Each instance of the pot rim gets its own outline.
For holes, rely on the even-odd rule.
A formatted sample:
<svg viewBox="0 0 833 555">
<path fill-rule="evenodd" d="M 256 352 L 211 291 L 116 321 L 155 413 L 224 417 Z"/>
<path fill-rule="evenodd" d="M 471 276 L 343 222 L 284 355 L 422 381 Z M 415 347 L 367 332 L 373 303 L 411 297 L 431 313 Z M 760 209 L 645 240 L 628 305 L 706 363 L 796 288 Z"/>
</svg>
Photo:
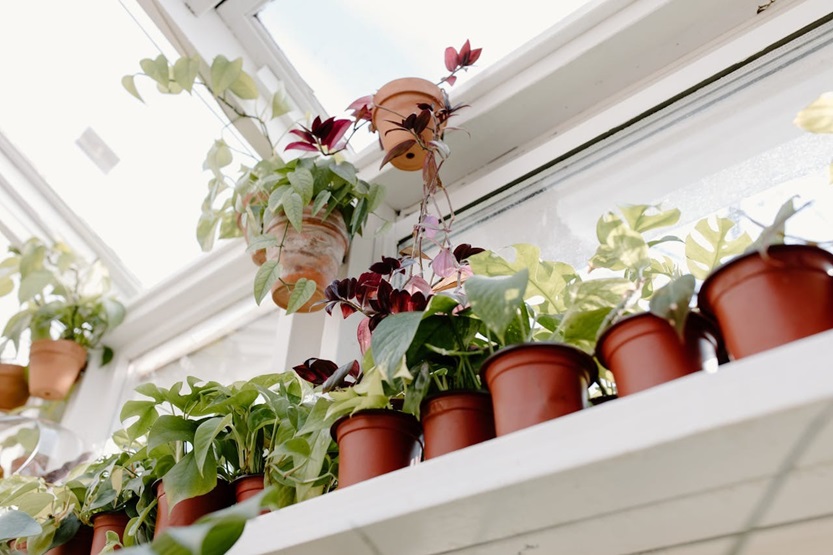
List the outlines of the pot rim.
<svg viewBox="0 0 833 555">
<path fill-rule="evenodd" d="M 480 389 L 476 390 L 472 389 L 454 389 L 452 390 L 441 391 L 429 394 L 420 402 L 420 414 L 422 415 L 424 411 L 423 407 L 433 400 L 438 398 L 449 397 L 457 395 L 487 397 L 492 397 L 489 391 L 485 389 Z"/>
<path fill-rule="evenodd" d="M 402 92 L 414 92 L 432 97 L 436 100 L 442 101 L 442 89 L 434 83 L 426 79 L 418 77 L 404 77 L 391 80 L 377 90 L 373 96 L 374 114 L 376 111 L 375 106 L 381 105 L 391 97 Z"/>
<path fill-rule="evenodd" d="M 505 354 L 520 350 L 531 349 L 563 351 L 569 351 L 578 358 L 584 367 L 588 378 L 588 384 L 595 383 L 598 379 L 598 365 L 596 359 L 592 356 L 579 348 L 563 343 L 531 342 L 506 346 L 493 353 L 482 362 L 479 374 L 481 382 L 489 391 L 485 375 L 488 368 L 497 359 L 502 358 Z"/>
<path fill-rule="evenodd" d="M 238 483 L 243 481 L 243 480 L 255 478 L 260 478 L 262 481 L 265 477 L 265 473 L 256 473 L 254 474 L 247 474 L 239 475 L 229 482 L 229 485 L 233 487 Z"/>
<path fill-rule="evenodd" d="M 414 415 L 399 410 L 383 408 L 381 409 L 363 409 L 353 413 L 345 415 L 337 419 L 330 427 L 330 435 L 333 440 L 337 442 L 337 438 L 336 431 L 339 426 L 355 416 L 378 414 L 388 415 L 407 420 L 417 431 L 414 436 L 418 438 L 421 434 L 421 426 L 418 419 Z"/>
<path fill-rule="evenodd" d="M 714 283 L 723 275 L 739 264 L 752 258 L 759 258 L 764 259 L 759 251 L 752 251 L 740 255 L 724 263 L 709 274 L 703 282 L 697 295 L 697 305 L 701 313 L 710 318 L 714 317 L 715 313 L 708 301 L 707 292 L 714 287 Z M 802 244 L 777 244 L 769 246 L 766 250 L 767 254 L 777 254 L 781 252 L 798 252 L 803 251 L 816 254 L 822 257 L 826 257 L 833 267 L 833 253 L 817 246 Z"/>
</svg>

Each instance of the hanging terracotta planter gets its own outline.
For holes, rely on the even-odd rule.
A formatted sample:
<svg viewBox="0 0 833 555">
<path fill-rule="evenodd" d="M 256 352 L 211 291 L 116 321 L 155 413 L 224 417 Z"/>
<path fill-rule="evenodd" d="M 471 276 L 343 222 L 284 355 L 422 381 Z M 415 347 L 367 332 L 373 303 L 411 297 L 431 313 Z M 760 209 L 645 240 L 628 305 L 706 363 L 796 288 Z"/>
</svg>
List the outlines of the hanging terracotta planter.
<svg viewBox="0 0 833 555">
<path fill-rule="evenodd" d="M 393 122 L 398 122 L 419 111 L 418 104 L 430 104 L 438 108 L 443 105 L 442 90 L 435 84 L 422 78 L 402 78 L 390 82 L 379 89 L 373 98 L 372 126 L 378 133 L 383 150 L 387 152 L 397 145 L 413 137 L 409 131 L 399 129 Z M 411 149 L 391 160 L 392 166 L 405 171 L 416 171 L 422 169 L 425 153 L 419 145 L 414 145 Z M 424 142 L 432 141 L 436 130 L 427 129 L 420 134 Z"/>
<path fill-rule="evenodd" d="M 66 543 L 51 549 L 47 551 L 45 555 L 91 555 L 91 549 L 93 537 L 93 528 L 82 524 L 78 529 L 74 537 Z"/>
<path fill-rule="evenodd" d="M 341 418 L 332 425 L 331 432 L 339 447 L 338 488 L 342 488 L 409 466 L 413 460 L 420 458 L 422 446 L 420 442 L 421 428 L 418 420 L 412 415 L 394 410 L 372 409 L 360 411 L 353 415 Z"/>
<path fill-rule="evenodd" d="M 265 209 L 265 204 L 268 203 L 268 196 L 263 191 L 257 194 L 253 193 L 246 194 L 241 200 L 241 210 L 245 212 L 252 204 L 258 205 L 261 211 Z M 264 264 L 266 260 L 266 249 L 260 249 L 250 254 L 254 264 L 260 266 Z M 237 228 L 241 231 L 248 247 L 249 242 L 245 227 L 243 224 L 243 213 L 238 211 L 236 219 Z M 255 199 L 256 203 L 252 201 Z"/>
<path fill-rule="evenodd" d="M 423 401 L 420 411 L 424 437 L 424 459 L 427 460 L 494 438 L 495 434 L 494 416 L 491 397 L 488 393 L 477 391 L 449 391 L 434 395 Z"/>
<path fill-rule="evenodd" d="M 52 400 L 64 399 L 77 379 L 81 370 L 86 365 L 87 353 L 86 349 L 73 341 L 64 339 L 60 340 L 53 340 L 45 339 L 32 342 L 30 352 L 29 375 L 29 391 L 32 396 Z"/>
<path fill-rule="evenodd" d="M 312 297 L 298 312 L 311 312 L 321 310 L 325 305 L 318 302 L 324 299 L 324 290 L 338 277 L 338 272 L 349 246 L 349 237 L 344 219 L 340 212 L 334 211 L 326 218 L 311 215 L 311 208 L 307 207 L 304 211 L 301 233 L 297 232 L 283 214 L 274 219 L 267 230 L 283 243 L 279 259 L 281 270 L 281 281 L 277 281 L 272 291 L 272 298 L 276 305 L 286 309 L 292 290 L 284 284 L 292 285 L 302 278 L 310 279 L 316 283 L 316 290 Z M 267 251 L 267 259 L 278 258 L 278 247 L 269 247 Z"/>
<path fill-rule="evenodd" d="M 586 405 L 587 388 L 597 373 L 596 363 L 591 357 L 579 349 L 564 344 L 530 343 L 503 348 L 484 361 L 481 370 L 481 375 L 492 396 L 495 419 L 496 435 L 500 436 L 580 410 Z"/>
<path fill-rule="evenodd" d="M 227 482 L 218 482 L 214 490 L 206 494 L 183 500 L 172 507 L 169 507 L 167 495 L 165 494 L 163 482 L 160 480 L 155 483 L 158 503 L 154 534 L 155 538 L 160 536 L 170 526 L 188 526 L 207 514 L 230 506 L 232 501 Z"/>
<path fill-rule="evenodd" d="M 683 340 L 669 321 L 647 312 L 623 318 L 605 331 L 598 339 L 596 353 L 599 362 L 614 374 L 618 396 L 623 397 L 701 370 L 706 359 L 717 358 L 719 343 L 717 331 L 705 318 L 696 313 L 690 313 L 686 323 Z"/>
<path fill-rule="evenodd" d="M 10 410 L 24 405 L 29 397 L 29 393 L 25 367 L 13 364 L 0 363 L 0 410 Z"/>
<path fill-rule="evenodd" d="M 97 555 L 102 552 L 107 543 L 106 535 L 108 531 L 115 532 L 118 536 L 119 540 L 123 542 L 124 533 L 130 519 L 127 514 L 120 512 L 104 513 L 96 515 L 93 519 L 93 528 L 92 545 L 91 549 L 88 553 L 91 555 Z"/>
<path fill-rule="evenodd" d="M 769 248 L 765 258 L 758 253 L 749 253 L 733 260 L 713 272 L 704 282 L 698 295 L 698 304 L 701 311 L 715 318 L 723 336 L 730 356 L 739 359 L 805 337 L 833 328 L 833 254 L 818 247 L 799 245 L 777 245 Z"/>
</svg>

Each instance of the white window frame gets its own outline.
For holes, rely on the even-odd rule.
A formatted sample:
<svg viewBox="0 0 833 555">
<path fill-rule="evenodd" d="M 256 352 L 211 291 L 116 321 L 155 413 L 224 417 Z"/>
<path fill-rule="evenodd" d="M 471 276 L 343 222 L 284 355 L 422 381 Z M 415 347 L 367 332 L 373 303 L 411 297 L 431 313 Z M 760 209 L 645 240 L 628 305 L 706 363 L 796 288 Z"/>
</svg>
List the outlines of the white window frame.
<svg viewBox="0 0 833 555">
<path fill-rule="evenodd" d="M 780 0 L 756 16 L 757 0 L 595 0 L 543 36 L 455 92 L 455 101 L 472 105 L 461 113 L 457 124 L 472 131 L 472 137 L 452 138 L 453 159 L 447 164 L 446 182 L 450 187 L 453 205 L 463 207 L 630 122 L 767 49 L 804 28 L 832 14 L 829 0 Z M 252 265 L 238 241 L 232 241 L 130 303 L 128 320 L 110 339 L 119 354 L 112 369 L 91 368 L 69 406 L 63 423 L 83 432 L 89 444 L 103 439 L 116 412 L 117 390 L 138 358 L 158 356 L 160 348 L 174 354 L 196 346 L 188 331 L 202 325 L 207 337 L 217 337 L 264 313 L 251 300 Z M 248 32 L 258 0 L 226 0 L 217 11 L 203 0 L 138 0 L 182 53 L 198 53 L 206 60 L 221 52 L 230 57 L 243 56 L 245 66 L 255 73 L 265 67 L 286 81 L 255 32 Z M 394 232 L 381 237 L 357 238 L 341 275 L 357 275 L 382 253 L 395 252 L 396 240 L 409 234 L 414 222 L 414 190 L 421 190 L 418 175 L 378 168 L 382 154 L 368 148 L 354 159 L 364 178 L 386 184 L 390 195 L 381 217 L 395 220 Z M 288 363 L 311 356 L 339 359 L 355 352 L 355 321 L 317 316 L 280 316 L 278 341 Z M 616 54 L 635 48 L 649 54 L 634 61 L 639 70 L 621 64 Z M 664 40 L 669 36 L 679 36 L 681 56 L 669 61 Z M 78 425 L 91 406 L 100 407 L 100 423 Z M 531 110 L 542 102 L 566 107 L 538 115 Z M 562 94 L 557 83 L 570 83 L 574 86 Z M 589 102 L 583 90 L 595 91 Z M 506 109 L 515 123 L 506 124 Z M 320 333 L 311 340 L 311 328 Z"/>
</svg>

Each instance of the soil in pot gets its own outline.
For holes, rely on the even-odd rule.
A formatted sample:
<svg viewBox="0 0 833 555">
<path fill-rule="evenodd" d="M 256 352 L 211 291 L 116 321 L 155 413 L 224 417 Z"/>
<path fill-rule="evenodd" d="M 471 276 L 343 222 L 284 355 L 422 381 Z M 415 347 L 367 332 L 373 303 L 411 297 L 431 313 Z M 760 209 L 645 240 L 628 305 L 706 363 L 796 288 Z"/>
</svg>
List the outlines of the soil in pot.
<svg viewBox="0 0 833 555">
<path fill-rule="evenodd" d="M 543 343 L 532 343 L 507 347 L 491 355 L 481 366 L 481 375 L 492 396 L 495 419 L 496 436 L 500 436 L 580 410 L 586 405 L 587 387 L 596 376 L 597 366 L 592 357 L 578 349 L 567 345 Z"/>
<path fill-rule="evenodd" d="M 701 311 L 714 317 L 724 338 L 729 355 L 736 360 L 805 337 L 833 328 L 833 254 L 818 247 L 799 245 L 776 245 L 769 248 L 765 257 L 757 253 L 749 253 L 733 260 L 713 272 L 704 282 L 698 295 L 698 304 Z"/>
<path fill-rule="evenodd" d="M 278 216 L 270 224 L 266 232 L 273 234 L 283 245 L 279 259 L 281 270 L 280 280 L 273 286 L 272 297 L 276 305 L 285 309 L 288 305 L 292 289 L 287 285 L 293 285 L 303 277 L 316 282 L 316 290 L 312 297 L 298 312 L 313 312 L 323 308 L 324 290 L 338 277 L 338 272 L 348 248 L 349 238 L 346 225 L 340 212 L 334 211 L 326 218 L 311 215 L 311 208 L 307 207 L 304 212 L 300 234 L 283 215 Z M 266 258 L 271 259 L 278 257 L 278 247 L 267 248 Z"/>
<path fill-rule="evenodd" d="M 346 487 L 408 466 L 421 457 L 421 427 L 418 420 L 412 415 L 398 411 L 381 409 L 360 411 L 353 415 L 341 418 L 332 425 L 331 432 L 339 447 L 338 488 Z"/>
<path fill-rule="evenodd" d="M 701 370 L 705 360 L 717 358 L 719 340 L 716 330 L 708 325 L 708 321 L 697 313 L 690 313 L 682 339 L 672 324 L 666 320 L 648 312 L 624 318 L 606 330 L 598 339 L 596 355 L 601 364 L 613 372 L 618 396 L 623 397 Z"/>
<path fill-rule="evenodd" d="M 77 379 L 81 370 L 86 363 L 87 353 L 86 349 L 73 341 L 64 339 L 60 340 L 53 340 L 45 339 L 32 342 L 30 352 L 29 375 L 29 391 L 32 396 L 52 400 L 64 399 Z"/>
<path fill-rule="evenodd" d="M 29 397 L 29 393 L 25 367 L 13 364 L 0 363 L 0 410 L 10 410 L 24 405 Z"/>
<path fill-rule="evenodd" d="M 120 541 L 123 541 L 124 533 L 130 519 L 127 514 L 120 512 L 104 513 L 96 515 L 93 519 L 93 533 L 91 550 L 89 551 L 90 555 L 97 555 L 102 552 L 107 543 L 106 535 L 108 531 L 114 531 L 118 536 Z"/>
<path fill-rule="evenodd" d="M 414 138 L 410 132 L 399 128 L 393 122 L 398 123 L 412 114 L 419 113 L 418 104 L 424 103 L 432 105 L 437 109 L 443 106 L 443 97 L 441 89 L 435 83 L 419 78 L 402 78 L 390 82 L 379 89 L 373 98 L 372 126 L 377 131 L 383 149 L 386 153 L 399 144 Z M 422 169 L 426 153 L 419 145 L 415 145 L 407 151 L 391 160 L 391 164 L 398 169 L 406 171 L 416 171 Z M 421 133 L 421 138 L 426 143 L 434 139 L 435 130 L 428 128 Z"/>
<path fill-rule="evenodd" d="M 47 551 L 45 555 L 90 555 L 93 537 L 93 528 L 82 524 L 78 529 L 74 537 L 66 543 L 51 549 Z"/>
<path fill-rule="evenodd" d="M 167 495 L 165 494 L 163 482 L 160 480 L 155 483 L 158 503 L 154 533 L 154 537 L 158 537 L 170 526 L 186 526 L 192 524 L 201 517 L 212 512 L 228 507 L 232 504 L 233 498 L 227 482 L 218 482 L 214 490 L 203 495 L 183 500 L 172 507 L 169 507 Z"/>
<path fill-rule="evenodd" d="M 473 391 L 450 391 L 434 395 L 423 401 L 420 412 L 424 436 L 424 459 L 428 460 L 496 437 L 491 396 L 487 392 Z"/>
</svg>

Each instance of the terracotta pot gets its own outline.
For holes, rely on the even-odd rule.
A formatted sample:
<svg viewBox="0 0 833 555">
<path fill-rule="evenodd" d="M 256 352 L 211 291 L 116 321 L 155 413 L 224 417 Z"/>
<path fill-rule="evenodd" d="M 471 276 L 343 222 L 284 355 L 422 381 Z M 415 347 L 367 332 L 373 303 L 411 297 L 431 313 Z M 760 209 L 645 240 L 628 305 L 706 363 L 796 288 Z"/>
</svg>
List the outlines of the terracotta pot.
<svg viewBox="0 0 833 555">
<path fill-rule="evenodd" d="M 87 352 L 85 348 L 70 340 L 53 340 L 45 339 L 32 342 L 30 352 L 29 375 L 29 391 L 32 396 L 53 400 L 64 399 L 77 379 L 86 362 Z"/>
<path fill-rule="evenodd" d="M 231 485 L 234 491 L 236 503 L 239 503 L 253 497 L 264 490 L 264 476 L 261 474 L 257 474 L 253 475 L 242 476 L 233 481 Z"/>
<path fill-rule="evenodd" d="M 107 542 L 106 535 L 108 531 L 114 531 L 118 536 L 120 541 L 123 541 L 124 533 L 130 519 L 128 515 L 122 512 L 115 512 L 113 513 L 104 513 L 96 515 L 93 519 L 93 533 L 91 550 L 89 551 L 90 555 L 97 555 L 102 552 Z"/>
<path fill-rule="evenodd" d="M 495 434 L 494 416 L 491 397 L 488 393 L 479 391 L 448 391 L 430 397 L 423 401 L 420 412 L 424 436 L 424 459 L 427 460 L 494 438 Z"/>
<path fill-rule="evenodd" d="M 283 215 L 276 217 L 266 231 L 275 235 L 284 244 L 279 259 L 282 284 L 279 280 L 272 289 L 272 297 L 275 304 L 282 308 L 286 309 L 292 290 L 284 284 L 295 284 L 300 278 L 307 278 L 316 282 L 316 290 L 312 297 L 298 312 L 311 312 L 320 310 L 324 307 L 324 303 L 316 304 L 324 298 L 324 290 L 337 278 L 339 269 L 349 246 L 349 238 L 346 225 L 340 212 L 334 211 L 326 218 L 311 215 L 311 208 L 307 207 L 304 212 L 302 223 L 302 232 L 298 233 Z M 267 248 L 267 259 L 278 258 L 278 247 Z"/>
<path fill-rule="evenodd" d="M 546 343 L 531 343 L 506 347 L 488 357 L 481 367 L 481 375 L 492 396 L 495 418 L 496 435 L 500 436 L 580 410 L 586 405 L 587 389 L 590 382 L 595 379 L 597 368 L 595 361 L 589 355 L 578 349 L 567 345 Z"/>
<path fill-rule="evenodd" d="M 338 488 L 342 488 L 409 466 L 413 460 L 420 458 L 422 446 L 420 442 L 421 428 L 417 419 L 412 415 L 398 411 L 378 409 L 360 411 L 353 415 L 341 418 L 332 425 L 331 432 L 339 447 Z"/>
<path fill-rule="evenodd" d="M 373 97 L 372 126 L 378 133 L 383 150 L 387 152 L 396 145 L 413 138 L 410 132 L 398 128 L 393 122 L 399 122 L 411 115 L 420 111 L 417 105 L 422 103 L 431 104 L 438 108 L 443 105 L 443 97 L 441 89 L 435 83 L 419 78 L 403 78 L 392 81 L 381 87 Z M 421 170 L 426 152 L 416 144 L 411 149 L 391 160 L 391 164 L 400 170 L 409 171 Z M 427 142 L 433 139 L 435 130 L 427 128 L 421 135 L 422 139 Z"/>
<path fill-rule="evenodd" d="M 775 245 L 768 250 L 766 258 L 757 253 L 750 253 L 737 258 L 716 270 L 704 282 L 697 297 L 700 311 L 715 318 L 725 340 L 727 349 L 732 358 L 739 359 L 808 336 L 833 328 L 833 254 L 817 247 L 798 245 Z"/>
<path fill-rule="evenodd" d="M 670 322 L 651 313 L 647 312 L 623 318 L 601 334 L 597 343 L 596 355 L 600 363 L 613 373 L 618 396 L 623 397 L 701 370 L 705 359 L 717 357 L 718 341 L 716 330 L 711 329 L 705 319 L 696 313 L 691 313 L 687 321 L 683 340 Z"/>
<path fill-rule="evenodd" d="M 25 367 L 13 364 L 0 363 L 0 410 L 10 410 L 24 405 L 29 397 L 29 392 L 25 372 Z"/>
<path fill-rule="evenodd" d="M 48 550 L 45 555 L 90 555 L 93 537 L 93 528 L 88 526 L 81 525 L 72 539 L 63 545 Z"/>
<path fill-rule="evenodd" d="M 164 483 L 160 480 L 155 483 L 158 503 L 154 534 L 154 538 L 158 537 L 170 526 L 186 526 L 192 524 L 201 517 L 212 512 L 228 507 L 232 504 L 232 499 L 227 482 L 219 482 L 213 491 L 203 495 L 183 500 L 172 507 L 168 506 L 168 500 L 164 490 Z"/>
</svg>

